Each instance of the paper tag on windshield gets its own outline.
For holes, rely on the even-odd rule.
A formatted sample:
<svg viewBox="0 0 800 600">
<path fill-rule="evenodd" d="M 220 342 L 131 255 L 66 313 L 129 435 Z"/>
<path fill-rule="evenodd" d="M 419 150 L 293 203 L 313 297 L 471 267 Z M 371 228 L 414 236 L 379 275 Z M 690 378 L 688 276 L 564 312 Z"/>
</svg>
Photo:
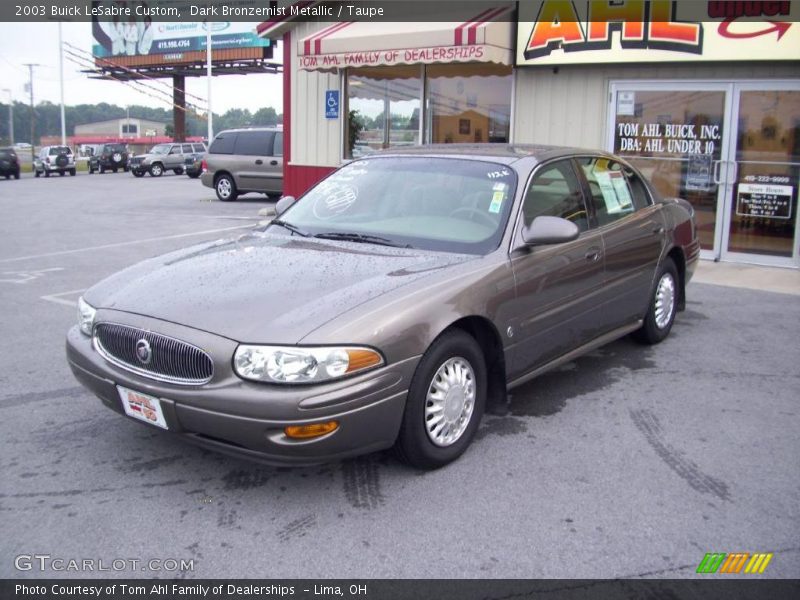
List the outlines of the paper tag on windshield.
<svg viewBox="0 0 800 600">
<path fill-rule="evenodd" d="M 491 203 L 489 207 L 489 212 L 495 214 L 499 214 L 505 195 L 504 191 L 496 190 L 493 194 Z"/>
</svg>

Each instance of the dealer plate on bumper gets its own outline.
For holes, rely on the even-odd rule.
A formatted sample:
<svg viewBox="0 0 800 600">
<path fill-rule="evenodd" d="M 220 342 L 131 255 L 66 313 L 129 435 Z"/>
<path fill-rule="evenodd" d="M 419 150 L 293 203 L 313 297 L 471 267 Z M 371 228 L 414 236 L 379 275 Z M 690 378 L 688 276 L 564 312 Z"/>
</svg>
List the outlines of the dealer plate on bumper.
<svg viewBox="0 0 800 600">
<path fill-rule="evenodd" d="M 164 418 L 163 412 L 158 398 L 119 386 L 117 386 L 118 391 L 126 414 L 132 417 L 167 430 L 168 426 Z"/>
</svg>

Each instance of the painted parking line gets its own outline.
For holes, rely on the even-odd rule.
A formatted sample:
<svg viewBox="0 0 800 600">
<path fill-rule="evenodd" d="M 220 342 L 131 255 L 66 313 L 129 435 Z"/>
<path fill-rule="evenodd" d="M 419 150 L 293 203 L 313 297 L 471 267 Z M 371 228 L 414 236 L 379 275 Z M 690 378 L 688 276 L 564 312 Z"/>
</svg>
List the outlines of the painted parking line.
<svg viewBox="0 0 800 600">
<path fill-rule="evenodd" d="M 5 263 L 67 255 L 72 254 L 126 246 L 152 242 L 198 236 L 237 230 L 239 229 L 252 228 L 251 224 L 232 227 L 202 231 L 176 235 L 150 238 L 110 244 L 81 248 L 70 250 L 18 257 L 4 259 L 0 259 L 0 263 Z"/>
<path fill-rule="evenodd" d="M 0 273 L 0 283 L 25 284 L 41 277 L 50 272 L 61 271 L 65 269 L 61 267 L 54 267 L 54 268 L 35 270 L 17 271 L 6 271 Z"/>
<path fill-rule="evenodd" d="M 75 290 L 48 295 L 41 296 L 40 299 L 55 303 L 72 307 L 77 307 L 77 299 L 71 300 L 63 298 L 63 296 L 68 296 L 78 294 L 85 291 L 85 287 L 81 289 Z"/>
</svg>

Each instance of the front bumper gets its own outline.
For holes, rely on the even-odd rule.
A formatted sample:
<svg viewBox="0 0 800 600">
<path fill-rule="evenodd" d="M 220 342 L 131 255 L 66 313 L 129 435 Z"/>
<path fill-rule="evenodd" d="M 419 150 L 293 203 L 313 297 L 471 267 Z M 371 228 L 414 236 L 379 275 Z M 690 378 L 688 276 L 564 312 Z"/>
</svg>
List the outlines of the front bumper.
<svg viewBox="0 0 800 600">
<path fill-rule="evenodd" d="M 408 387 L 419 356 L 341 381 L 317 385 L 283 386 L 244 381 L 233 373 L 231 359 L 237 342 L 169 323 L 158 322 L 158 331 L 205 348 L 214 359 L 215 373 L 210 383 L 198 386 L 175 385 L 160 382 L 134 374 L 107 362 L 93 348 L 91 340 L 74 327 L 68 333 L 66 347 L 68 361 L 75 378 L 96 395 L 107 407 L 125 414 L 117 389 L 118 385 L 159 398 L 169 430 L 189 442 L 222 452 L 275 465 L 311 465 L 367 453 L 392 446 L 398 434 L 405 406 Z M 337 430 L 324 436 L 308 440 L 292 440 L 283 433 L 286 426 L 334 420 L 340 422 Z M 140 317 L 128 315 L 127 324 L 155 329 L 152 319 L 145 325 Z"/>
</svg>

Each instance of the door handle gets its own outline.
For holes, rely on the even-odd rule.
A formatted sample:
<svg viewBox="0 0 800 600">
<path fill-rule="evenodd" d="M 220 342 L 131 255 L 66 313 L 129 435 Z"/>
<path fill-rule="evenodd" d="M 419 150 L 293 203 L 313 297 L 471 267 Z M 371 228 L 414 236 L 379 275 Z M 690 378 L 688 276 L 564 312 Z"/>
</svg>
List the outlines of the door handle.
<svg viewBox="0 0 800 600">
<path fill-rule="evenodd" d="M 260 159 L 257 159 L 255 162 L 256 165 L 262 165 L 263 163 L 264 162 Z"/>
<path fill-rule="evenodd" d="M 585 259 L 590 262 L 595 262 L 600 259 L 601 254 L 599 249 L 594 248 L 587 251 L 585 255 Z"/>
<path fill-rule="evenodd" d="M 664 233 L 665 229 L 663 226 L 658 226 L 652 230 L 654 234 L 658 234 L 659 235 Z"/>
<path fill-rule="evenodd" d="M 276 160 L 272 160 L 270 163 L 270 165 L 274 166 L 278 165 L 278 161 Z"/>
</svg>

